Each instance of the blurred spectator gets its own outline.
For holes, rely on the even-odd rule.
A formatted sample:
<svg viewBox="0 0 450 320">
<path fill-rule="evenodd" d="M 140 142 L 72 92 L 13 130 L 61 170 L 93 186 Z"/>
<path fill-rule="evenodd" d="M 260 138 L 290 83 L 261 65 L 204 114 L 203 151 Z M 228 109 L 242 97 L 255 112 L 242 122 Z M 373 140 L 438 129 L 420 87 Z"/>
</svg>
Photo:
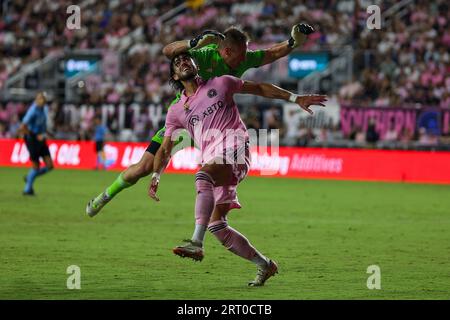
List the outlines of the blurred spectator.
<svg viewBox="0 0 450 320">
<path fill-rule="evenodd" d="M 366 134 L 366 142 L 370 144 L 375 144 L 379 139 L 379 135 L 375 128 L 375 121 L 372 119 L 370 119 Z"/>
<path fill-rule="evenodd" d="M 11 138 L 10 133 L 5 129 L 7 128 L 5 123 L 4 122 L 0 122 L 0 139 L 2 139 Z"/>
<path fill-rule="evenodd" d="M 9 121 L 9 117 L 10 117 L 9 113 L 6 107 L 6 105 L 0 105 L 0 122 L 7 123 Z"/>
<path fill-rule="evenodd" d="M 389 129 L 386 132 L 382 140 L 388 142 L 394 142 L 398 140 L 398 135 L 397 131 L 395 127 L 395 123 L 391 121 Z"/>
<path fill-rule="evenodd" d="M 316 137 L 312 129 L 307 127 L 304 122 L 300 122 L 300 124 L 298 132 L 296 145 L 299 146 L 306 146 L 316 138 Z"/>
<path fill-rule="evenodd" d="M 354 141 L 359 144 L 365 144 L 367 141 L 366 137 L 366 133 L 360 128 L 358 128 L 357 132 L 356 130 Z"/>
<path fill-rule="evenodd" d="M 430 132 L 427 131 L 426 128 L 422 127 L 419 130 L 419 134 L 418 143 L 419 145 L 430 146 L 434 146 L 438 144 L 438 137 L 434 134 Z"/>
<path fill-rule="evenodd" d="M 339 98 L 343 101 L 350 101 L 362 93 L 364 89 L 361 83 L 353 77 L 353 80 L 349 82 L 345 85 L 340 88 L 339 93 Z"/>
<path fill-rule="evenodd" d="M 20 122 L 17 114 L 13 114 L 15 115 L 12 115 L 9 125 L 8 134 L 10 138 L 18 138 L 18 131 L 21 123 Z"/>
<path fill-rule="evenodd" d="M 152 130 L 152 125 L 146 112 L 141 112 L 134 125 L 134 126 L 133 130 L 137 141 L 145 141 L 150 140 L 148 139 L 152 137 L 149 135 L 151 128 Z"/>
<path fill-rule="evenodd" d="M 327 126 L 325 126 L 319 130 L 319 134 L 315 137 L 315 141 L 321 143 L 325 143 L 329 141 L 330 139 L 330 132 Z"/>
<path fill-rule="evenodd" d="M 400 137 L 400 141 L 403 146 L 407 146 L 413 141 L 414 137 L 414 133 L 406 127 L 404 127 L 401 133 Z"/>
<path fill-rule="evenodd" d="M 260 117 L 260 113 L 257 107 L 253 105 L 252 105 L 248 111 L 242 113 L 242 117 L 248 129 L 251 129 L 258 130 L 262 128 L 259 117 Z"/>
<path fill-rule="evenodd" d="M 328 142 L 338 142 L 344 140 L 343 132 L 342 131 L 339 122 L 335 124 L 334 124 L 330 122 L 328 126 L 330 128 L 327 134 L 327 138 Z"/>
</svg>

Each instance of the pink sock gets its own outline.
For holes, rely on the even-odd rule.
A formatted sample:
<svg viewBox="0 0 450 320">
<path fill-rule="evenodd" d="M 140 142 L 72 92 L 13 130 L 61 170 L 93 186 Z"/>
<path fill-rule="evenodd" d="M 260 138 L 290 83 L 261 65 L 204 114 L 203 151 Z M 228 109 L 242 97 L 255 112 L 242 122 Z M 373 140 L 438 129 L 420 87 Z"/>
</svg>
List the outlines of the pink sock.
<svg viewBox="0 0 450 320">
<path fill-rule="evenodd" d="M 251 261 L 259 265 L 264 265 L 268 262 L 267 258 L 260 254 L 249 242 L 247 238 L 236 230 L 229 226 L 226 221 L 221 220 L 219 221 L 214 221 L 208 225 L 208 230 L 230 251 L 239 256 L 243 258 Z"/>
<path fill-rule="evenodd" d="M 195 213 L 196 225 L 202 225 L 206 227 L 209 221 L 215 205 L 214 194 L 214 184 L 212 179 L 210 175 L 201 171 L 196 173 L 196 187 L 197 193 L 195 207 Z"/>
</svg>

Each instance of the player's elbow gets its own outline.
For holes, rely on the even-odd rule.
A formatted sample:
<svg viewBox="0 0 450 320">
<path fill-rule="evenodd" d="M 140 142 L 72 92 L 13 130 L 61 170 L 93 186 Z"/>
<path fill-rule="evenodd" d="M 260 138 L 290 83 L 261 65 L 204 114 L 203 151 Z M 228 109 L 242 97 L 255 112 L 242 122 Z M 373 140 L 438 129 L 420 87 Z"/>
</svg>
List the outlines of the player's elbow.
<svg viewBox="0 0 450 320">
<path fill-rule="evenodd" d="M 163 55 L 170 59 L 171 59 L 174 53 L 174 50 L 172 49 L 170 44 L 164 47 L 162 53 L 163 51 Z"/>
</svg>

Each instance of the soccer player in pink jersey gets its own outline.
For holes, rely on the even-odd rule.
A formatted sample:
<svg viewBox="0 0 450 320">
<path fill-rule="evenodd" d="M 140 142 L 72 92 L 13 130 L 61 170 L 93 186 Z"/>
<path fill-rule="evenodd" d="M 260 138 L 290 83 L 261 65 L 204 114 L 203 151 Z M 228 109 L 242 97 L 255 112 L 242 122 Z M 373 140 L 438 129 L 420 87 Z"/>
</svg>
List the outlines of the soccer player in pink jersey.
<svg viewBox="0 0 450 320">
<path fill-rule="evenodd" d="M 169 109 L 166 119 L 166 129 L 162 146 L 162 157 L 155 160 L 154 170 L 148 195 L 159 202 L 156 193 L 159 185 L 160 175 L 171 155 L 178 130 L 186 129 L 201 151 L 201 168 L 196 174 L 196 187 L 197 193 L 195 207 L 196 229 L 199 233 L 207 228 L 197 228 L 197 226 L 207 226 L 208 230 L 229 250 L 235 254 L 254 263 L 259 267 L 256 279 L 248 284 L 252 286 L 262 286 L 268 278 L 277 273 L 278 267 L 276 263 L 265 256 L 252 246 L 246 237 L 228 225 L 227 214 L 232 208 L 240 208 L 236 191 L 237 186 L 247 174 L 250 166 L 249 136 L 233 98 L 234 93 L 252 94 L 275 99 L 281 99 L 297 103 L 303 109 L 311 114 L 310 105 L 324 106 L 327 97 L 320 95 L 310 95 L 300 96 L 270 84 L 251 82 L 227 75 L 204 81 L 199 77 L 197 67 L 189 53 L 181 53 L 171 60 L 171 70 L 172 82 L 183 88 L 180 100 Z M 198 237 L 201 241 L 196 242 L 191 240 L 188 246 L 175 248 L 174 253 L 201 261 L 203 257 L 204 230 Z"/>
</svg>

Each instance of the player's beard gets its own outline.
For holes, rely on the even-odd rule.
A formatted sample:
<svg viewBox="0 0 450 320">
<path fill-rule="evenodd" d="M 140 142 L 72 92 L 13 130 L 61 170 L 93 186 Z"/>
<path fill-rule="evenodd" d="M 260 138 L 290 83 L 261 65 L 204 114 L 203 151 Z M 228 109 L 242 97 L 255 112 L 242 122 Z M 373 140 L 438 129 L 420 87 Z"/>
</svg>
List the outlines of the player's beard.
<svg viewBox="0 0 450 320">
<path fill-rule="evenodd" d="M 191 70 L 190 70 L 185 73 L 183 73 L 179 76 L 179 80 L 182 81 L 188 81 L 193 80 L 196 76 L 197 75 L 195 71 Z"/>
</svg>

